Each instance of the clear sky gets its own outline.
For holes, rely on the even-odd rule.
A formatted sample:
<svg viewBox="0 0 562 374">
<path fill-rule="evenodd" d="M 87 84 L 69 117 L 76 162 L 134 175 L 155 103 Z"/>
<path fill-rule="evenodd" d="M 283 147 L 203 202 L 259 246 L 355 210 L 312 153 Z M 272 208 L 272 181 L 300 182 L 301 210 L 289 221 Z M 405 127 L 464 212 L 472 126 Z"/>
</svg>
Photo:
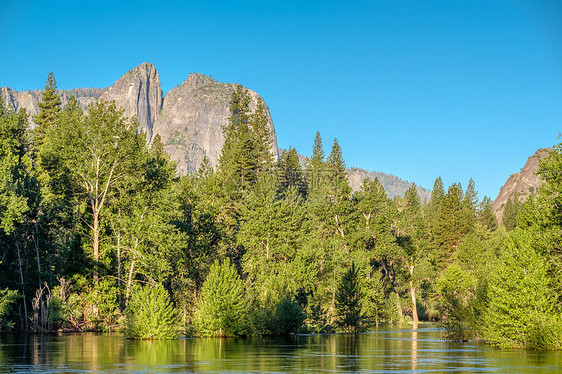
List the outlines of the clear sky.
<svg viewBox="0 0 562 374">
<path fill-rule="evenodd" d="M 430 189 L 439 175 L 446 185 L 459 181 L 465 187 L 472 176 L 480 195 L 494 198 L 510 174 L 520 171 L 528 157 L 539 148 L 555 144 L 562 125 L 562 1 L 513 0 L 475 1 L 243 1 L 0 1 L 0 85 L 20 89 L 43 88 L 48 73 L 53 70 L 60 88 L 109 86 L 128 70 L 145 61 L 156 64 L 165 93 L 193 72 L 211 75 L 220 81 L 240 83 L 260 93 L 267 102 L 275 124 L 280 148 L 292 147 L 309 156 L 316 130 L 326 139 L 407 60 L 406 65 L 336 133 L 347 165 L 391 173 Z M 332 141 L 325 145 L 328 154 Z"/>
</svg>

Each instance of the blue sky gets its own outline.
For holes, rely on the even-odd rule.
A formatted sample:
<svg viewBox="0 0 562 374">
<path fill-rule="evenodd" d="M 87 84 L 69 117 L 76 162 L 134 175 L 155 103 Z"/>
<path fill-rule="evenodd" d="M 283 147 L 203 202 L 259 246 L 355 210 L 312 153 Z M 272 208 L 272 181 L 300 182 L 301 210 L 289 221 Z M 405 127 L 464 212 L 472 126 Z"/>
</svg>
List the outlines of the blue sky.
<svg viewBox="0 0 562 374">
<path fill-rule="evenodd" d="M 18 89 L 43 88 L 48 72 L 54 71 L 60 88 L 109 86 L 129 69 L 145 61 L 156 64 L 165 93 L 193 71 L 215 76 L 218 81 L 241 83 L 261 94 L 271 109 L 280 147 L 294 146 L 300 153 L 310 154 L 316 130 L 326 139 L 407 60 L 406 64 L 337 134 L 347 165 L 391 173 L 430 189 L 439 175 L 446 185 L 459 181 L 465 187 L 472 176 L 480 195 L 494 198 L 510 174 L 517 172 L 537 149 L 557 144 L 562 120 L 562 1 L 503 1 L 288 1 L 225 1 L 129 2 L 93 1 L 76 2 L 2 1 L 0 7 L 0 85 Z M 325 145 L 328 154 L 332 141 Z"/>
</svg>

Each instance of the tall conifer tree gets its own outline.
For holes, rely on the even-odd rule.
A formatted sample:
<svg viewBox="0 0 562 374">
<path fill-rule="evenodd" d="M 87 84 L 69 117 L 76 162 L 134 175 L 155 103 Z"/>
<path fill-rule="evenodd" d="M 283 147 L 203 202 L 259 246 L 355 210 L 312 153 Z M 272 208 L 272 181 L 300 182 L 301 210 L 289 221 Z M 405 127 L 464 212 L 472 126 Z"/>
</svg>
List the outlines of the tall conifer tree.
<svg viewBox="0 0 562 374">
<path fill-rule="evenodd" d="M 55 122 L 61 110 L 61 100 L 57 92 L 56 80 L 52 71 L 50 72 L 47 79 L 47 82 L 42 94 L 42 101 L 38 103 L 40 110 L 38 114 L 32 118 L 36 126 L 34 133 L 35 137 L 35 148 L 38 149 L 41 145 L 46 132 Z"/>
<path fill-rule="evenodd" d="M 314 141 L 312 155 L 307 164 L 306 175 L 307 179 L 309 199 L 315 200 L 323 195 L 322 191 L 324 186 L 324 179 L 326 166 L 325 159 L 325 154 L 323 148 L 320 132 L 317 132 Z"/>
<path fill-rule="evenodd" d="M 257 172 L 269 169 L 273 164 L 274 159 L 272 151 L 273 138 L 271 130 L 269 126 L 265 103 L 261 97 L 259 97 L 257 103 L 256 108 L 251 116 L 251 128 L 255 142 L 255 151 L 257 159 Z"/>
<path fill-rule="evenodd" d="M 343 200 L 348 198 L 351 191 L 347 178 L 345 161 L 343 160 L 342 151 L 337 140 L 335 138 L 332 149 L 327 161 L 327 166 L 329 177 L 329 184 L 330 182 L 329 191 L 330 197 L 333 202 L 340 202 Z"/>
</svg>

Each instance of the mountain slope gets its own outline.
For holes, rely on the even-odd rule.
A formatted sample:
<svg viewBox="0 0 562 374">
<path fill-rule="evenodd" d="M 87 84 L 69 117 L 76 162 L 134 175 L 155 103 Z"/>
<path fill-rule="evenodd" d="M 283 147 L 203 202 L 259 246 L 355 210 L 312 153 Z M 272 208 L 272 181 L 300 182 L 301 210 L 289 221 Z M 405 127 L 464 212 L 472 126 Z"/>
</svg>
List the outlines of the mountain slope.
<svg viewBox="0 0 562 374">
<path fill-rule="evenodd" d="M 525 165 L 521 171 L 511 175 L 503 186 L 502 186 L 498 195 L 492 204 L 492 209 L 495 214 L 499 222 L 501 222 L 503 214 L 504 207 L 508 200 L 513 198 L 516 193 L 522 203 L 541 186 L 542 182 L 541 179 L 536 173 L 539 168 L 539 161 L 548 156 L 550 149 L 546 149 L 540 149 L 535 152 L 535 154 L 529 157 Z"/>
<path fill-rule="evenodd" d="M 235 84 L 217 82 L 211 78 L 199 73 L 191 73 L 181 85 L 174 88 L 166 94 L 162 108 L 154 124 L 154 134 L 160 134 L 166 151 L 171 155 L 171 159 L 178 162 L 178 171 L 182 174 L 192 173 L 196 171 L 206 155 L 212 166 L 217 167 L 224 140 L 222 126 L 226 124 L 226 119 L 229 115 L 229 104 L 232 93 L 235 89 Z M 275 129 L 266 104 L 266 111 L 269 126 L 273 136 L 272 152 L 276 161 L 278 153 Z M 250 109 L 254 111 L 259 95 L 255 92 L 248 89 L 251 99 Z"/>
<path fill-rule="evenodd" d="M 158 71 L 151 63 L 143 63 L 124 74 L 109 88 L 82 88 L 58 91 L 64 107 L 70 96 L 75 96 L 84 110 L 98 98 L 115 102 L 118 107 L 123 109 L 126 116 L 135 117 L 139 123 L 137 131 L 146 133 L 148 143 L 158 133 L 166 150 L 177 164 L 177 169 L 180 174 L 185 175 L 196 171 L 206 156 L 212 165 L 217 166 L 224 140 L 222 129 L 229 114 L 228 108 L 231 95 L 235 88 L 235 84 L 218 82 L 212 78 L 198 73 L 191 73 L 182 84 L 172 89 L 164 96 L 161 88 Z M 347 170 L 350 183 L 354 191 L 358 190 L 365 178 L 378 178 L 383 185 L 389 197 L 401 195 L 411 186 L 411 182 L 405 181 L 395 176 L 374 171 L 370 172 L 362 169 L 352 168 Z M 41 90 L 18 91 L 5 87 L 0 87 L 0 93 L 6 105 L 16 110 L 24 107 L 31 116 L 38 113 L 39 109 L 37 104 L 41 99 Z M 266 104 L 268 121 L 273 137 L 272 151 L 276 160 L 279 153 L 274 125 Z M 422 200 L 429 199 L 430 191 L 418 186 L 418 192 Z M 259 95 L 250 89 L 251 109 L 255 108 Z M 30 120 L 30 129 L 36 125 Z M 306 158 L 301 156 L 301 163 Z"/>
</svg>

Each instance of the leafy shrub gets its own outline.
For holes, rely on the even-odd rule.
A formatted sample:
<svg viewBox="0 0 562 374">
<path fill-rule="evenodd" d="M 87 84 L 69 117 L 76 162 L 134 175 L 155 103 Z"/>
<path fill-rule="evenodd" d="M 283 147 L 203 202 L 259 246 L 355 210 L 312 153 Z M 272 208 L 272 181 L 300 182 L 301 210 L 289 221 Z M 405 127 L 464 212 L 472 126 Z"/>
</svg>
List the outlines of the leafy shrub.
<svg viewBox="0 0 562 374">
<path fill-rule="evenodd" d="M 125 336 L 130 339 L 174 339 L 178 337 L 179 327 L 180 323 L 167 292 L 161 284 L 154 286 L 135 287 L 127 309 L 125 314 L 124 331 Z"/>
<path fill-rule="evenodd" d="M 532 236 L 525 231 L 516 229 L 512 235 L 507 247 L 500 256 L 500 261 L 491 273 L 488 291 L 488 306 L 484 313 L 484 321 L 483 338 L 489 343 L 504 348 L 553 349 L 559 349 L 562 345 L 562 331 L 560 317 L 560 312 L 557 305 L 555 292 L 550 283 L 547 260 L 540 255 L 535 249 L 535 242 Z"/>
<path fill-rule="evenodd" d="M 441 298 L 439 303 L 439 307 L 441 314 L 440 326 L 444 328 L 444 337 L 449 340 L 458 341 L 465 341 L 474 336 L 475 332 L 475 295 L 476 281 L 472 275 L 455 263 L 449 267 L 441 276 L 437 281 L 437 285 Z"/>
<path fill-rule="evenodd" d="M 281 335 L 286 335 L 297 332 L 302 326 L 306 317 L 301 307 L 295 302 L 286 298 L 280 302 L 275 311 L 275 317 L 276 321 L 275 332 Z"/>
<path fill-rule="evenodd" d="M 13 290 L 5 289 L 0 291 L 0 331 L 1 331 L 13 328 L 13 323 L 4 319 L 4 316 L 10 311 L 11 305 L 17 298 L 17 291 Z"/>
</svg>

